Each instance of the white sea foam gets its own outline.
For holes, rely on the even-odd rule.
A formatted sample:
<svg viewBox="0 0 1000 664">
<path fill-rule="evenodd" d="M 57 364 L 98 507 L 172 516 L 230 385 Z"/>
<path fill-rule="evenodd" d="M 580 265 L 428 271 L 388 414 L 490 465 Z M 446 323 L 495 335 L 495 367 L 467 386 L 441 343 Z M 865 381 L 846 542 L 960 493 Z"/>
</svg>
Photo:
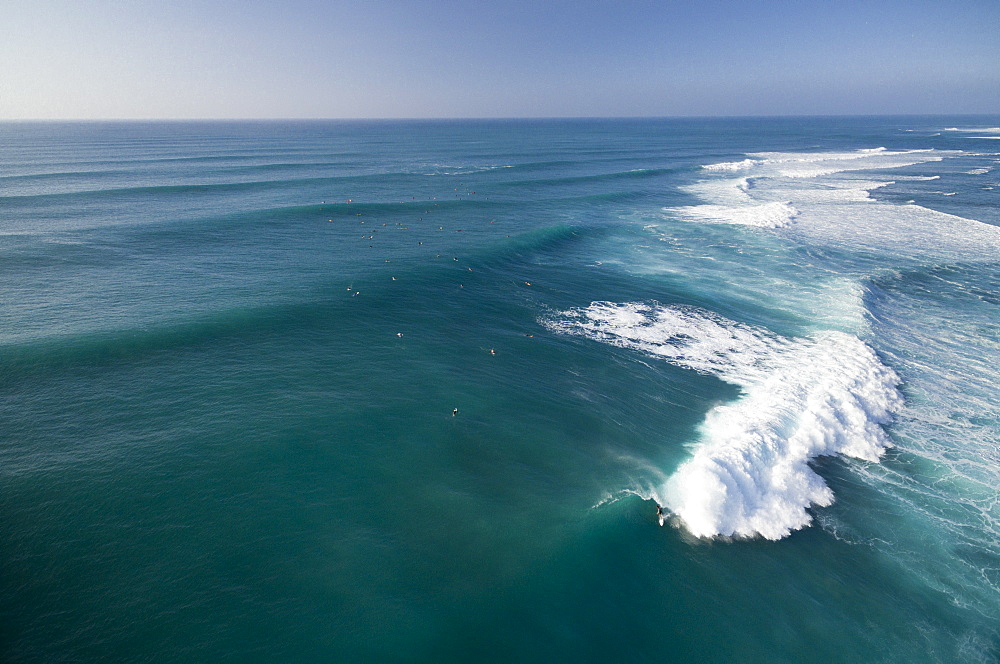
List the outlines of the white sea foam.
<svg viewBox="0 0 1000 664">
<path fill-rule="evenodd" d="M 828 506 L 835 500 L 831 489 L 808 465 L 816 456 L 840 454 L 875 462 L 890 443 L 882 427 L 902 405 L 896 374 L 879 362 L 873 351 L 855 337 L 831 331 L 780 356 L 777 369 L 762 382 L 749 387 L 741 401 L 712 410 L 702 425 L 706 442 L 697 448 L 692 459 L 680 467 L 667 483 L 665 501 L 694 535 L 704 537 L 720 535 L 779 539 L 810 523 L 809 505 Z"/>
<path fill-rule="evenodd" d="M 962 128 L 952 127 L 950 128 L 945 128 L 944 131 L 970 133 L 989 133 L 1000 134 L 1000 127 L 984 128 Z"/>
<path fill-rule="evenodd" d="M 930 150 L 889 151 L 883 148 L 876 148 L 843 153 L 759 153 L 752 155 L 761 159 L 764 175 L 777 176 L 792 178 L 813 178 L 838 173 L 862 170 L 894 168 L 914 165 L 931 161 L 939 161 L 945 157 L 942 153 Z"/>
<path fill-rule="evenodd" d="M 645 494 L 670 508 L 680 523 L 696 537 L 722 536 L 780 538 L 811 523 L 810 507 L 830 505 L 834 494 L 809 465 L 815 457 L 838 454 L 874 462 L 891 443 L 882 427 L 903 407 L 896 376 L 862 340 L 844 331 L 823 330 L 806 339 L 789 339 L 697 309 L 650 304 L 597 302 L 585 308 L 566 312 L 548 325 L 553 329 L 644 352 L 678 366 L 706 373 L 741 387 L 743 394 L 736 402 L 714 408 L 705 419 L 690 459 Z M 994 260 L 1000 249 L 1000 228 L 916 205 L 881 202 L 871 193 L 900 179 L 931 180 L 939 177 L 917 175 L 884 177 L 851 173 L 917 165 L 964 153 L 927 150 L 899 152 L 875 149 L 845 153 L 758 153 L 729 167 L 709 168 L 704 181 L 685 188 L 705 204 L 665 209 L 669 217 L 695 222 L 749 224 L 774 227 L 776 233 L 807 246 L 847 248 L 913 260 L 952 261 Z M 865 325 L 837 326 L 841 330 L 864 329 Z M 859 297 L 855 310 L 865 312 Z"/>
<path fill-rule="evenodd" d="M 843 171 L 890 167 L 883 164 L 908 165 L 941 159 L 940 155 L 931 150 L 890 151 L 882 147 L 844 152 L 789 153 L 773 152 L 752 153 L 747 158 L 740 161 L 702 165 L 703 170 L 719 172 L 732 172 L 752 169 L 767 174 L 779 174 L 789 177 L 813 177 L 820 174 L 829 174 Z"/>
<path fill-rule="evenodd" d="M 841 454 L 875 462 L 890 443 L 882 427 L 902 405 L 896 374 L 878 360 L 874 352 L 858 338 L 839 332 L 826 332 L 810 339 L 789 339 L 694 308 L 642 303 L 596 302 L 585 308 L 569 311 L 547 324 L 554 330 L 586 336 L 618 346 L 636 349 L 674 364 L 706 373 L 742 387 L 745 393 L 737 402 L 712 409 L 702 427 L 701 440 L 688 460 L 652 496 L 677 515 L 687 530 L 699 537 L 731 536 L 779 539 L 811 523 L 810 506 L 832 504 L 833 492 L 808 464 L 817 456 Z"/>
<path fill-rule="evenodd" d="M 555 330 L 585 335 L 618 346 L 636 349 L 683 367 L 722 377 L 735 384 L 760 380 L 771 371 L 763 363 L 772 355 L 772 351 L 785 343 L 778 337 L 763 331 L 731 321 L 703 310 L 685 307 L 667 307 L 644 303 L 594 302 L 589 307 L 564 312 L 562 318 L 546 321 L 546 325 Z"/>
<path fill-rule="evenodd" d="M 686 191 L 703 199 L 704 205 L 664 209 L 669 216 L 692 222 L 741 224 L 774 229 L 810 244 L 846 246 L 892 252 L 908 256 L 923 255 L 946 260 L 981 255 L 984 248 L 1000 250 L 1000 228 L 939 212 L 915 204 L 903 205 L 879 202 L 870 195 L 873 190 L 893 184 L 893 180 L 851 176 L 851 172 L 861 170 L 873 171 L 937 161 L 961 153 L 935 150 L 890 151 L 883 148 L 848 152 L 814 153 L 752 153 L 742 178 L 708 176 L 706 181 L 685 187 Z M 893 178 L 903 180 L 931 180 L 940 176 L 905 175 Z"/>
<path fill-rule="evenodd" d="M 991 169 L 989 168 L 977 168 L 966 172 L 966 174 L 973 175 L 981 175 L 989 173 Z"/>
<path fill-rule="evenodd" d="M 978 139 L 992 139 L 996 140 L 1000 138 L 997 134 L 1000 134 L 1000 127 L 974 128 L 967 128 L 952 127 L 942 130 L 948 132 L 955 132 L 969 134 L 992 134 L 994 135 L 980 136 L 975 136 L 971 135 L 963 136 L 963 138 Z"/>
<path fill-rule="evenodd" d="M 745 175 L 735 178 L 712 178 L 683 188 L 705 201 L 704 205 L 664 208 L 668 215 L 692 222 L 737 224 L 766 228 L 783 228 L 798 220 L 801 213 L 796 198 L 805 196 L 815 203 L 825 196 L 830 199 L 858 201 L 868 199 L 870 190 L 892 183 L 883 181 L 824 182 L 822 186 L 794 184 L 849 171 L 893 168 L 940 160 L 948 153 L 930 150 L 890 151 L 883 147 L 845 152 L 801 153 L 764 152 L 752 154 L 742 161 L 704 165 L 703 170 L 721 173 L 743 171 Z M 791 181 L 785 185 L 795 197 L 778 195 L 775 180 Z"/>
<path fill-rule="evenodd" d="M 665 208 L 665 211 L 686 220 L 713 223 L 723 223 L 745 225 L 767 228 L 776 228 L 786 226 L 792 223 L 798 211 L 787 202 L 773 202 L 738 206 L 716 205 L 705 205 L 670 208 Z"/>
<path fill-rule="evenodd" d="M 733 172 L 750 168 L 759 165 L 760 161 L 748 158 L 738 162 L 724 162 L 715 164 L 711 164 L 702 166 L 703 170 L 714 171 L 731 171 Z"/>
<path fill-rule="evenodd" d="M 741 205 L 759 203 L 749 194 L 750 184 L 748 178 L 744 177 L 737 178 L 713 179 L 681 187 L 681 189 L 698 197 L 709 203 L 724 205 Z"/>
<path fill-rule="evenodd" d="M 801 213 L 791 233 L 799 240 L 809 244 L 864 248 L 911 259 L 921 257 L 927 260 L 993 260 L 1000 247 L 1000 227 L 933 210 L 916 204 L 889 204 L 870 199 L 862 209 L 854 202 L 846 200 L 840 202 L 828 201 L 821 205 L 811 206 L 797 200 Z"/>
</svg>

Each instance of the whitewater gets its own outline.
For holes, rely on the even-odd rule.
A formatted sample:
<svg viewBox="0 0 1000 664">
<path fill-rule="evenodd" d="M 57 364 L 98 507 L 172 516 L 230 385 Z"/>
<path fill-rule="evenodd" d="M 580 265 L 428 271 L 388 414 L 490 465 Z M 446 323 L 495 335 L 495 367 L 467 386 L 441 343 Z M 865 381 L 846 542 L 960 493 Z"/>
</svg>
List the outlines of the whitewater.
<svg viewBox="0 0 1000 664">
<path fill-rule="evenodd" d="M 717 407 L 707 415 L 702 435 L 705 440 L 667 482 L 650 496 L 669 508 L 692 534 L 700 537 L 729 536 L 780 538 L 812 522 L 807 508 L 832 504 L 833 492 L 808 465 L 815 456 L 841 454 L 874 462 L 891 443 L 881 427 L 903 404 L 896 387 L 900 380 L 860 339 L 838 332 L 828 332 L 813 340 L 791 341 L 715 318 L 710 313 L 640 304 L 594 303 L 571 319 L 552 323 L 554 329 L 587 334 L 599 340 L 641 350 L 672 363 L 717 376 L 744 389 L 744 394 L 736 404 Z"/>
<path fill-rule="evenodd" d="M 937 150 L 891 151 L 880 147 L 849 152 L 753 153 L 743 160 L 703 165 L 708 178 L 684 187 L 704 203 L 663 208 L 666 215 L 686 222 L 750 226 L 757 232 L 778 233 L 795 244 L 868 254 L 867 265 L 855 268 L 845 288 L 842 271 L 835 279 L 844 293 L 834 328 L 818 325 L 804 337 L 790 338 L 728 320 L 710 311 L 645 302 L 596 302 L 549 319 L 549 328 L 634 350 L 678 366 L 715 376 L 740 388 L 739 398 L 708 411 L 688 457 L 664 481 L 635 485 L 635 492 L 667 507 L 679 527 L 697 538 L 782 538 L 813 523 L 815 510 L 834 504 L 835 494 L 813 467 L 819 457 L 841 455 L 867 463 L 855 469 L 879 491 L 892 492 L 902 487 L 872 467 L 894 443 L 886 429 L 899 417 L 896 439 L 971 481 L 968 501 L 981 516 L 984 533 L 997 533 L 1000 522 L 990 487 L 1000 486 L 995 443 L 979 443 L 977 457 L 944 450 L 939 443 L 914 445 L 910 431 L 927 418 L 928 404 L 907 403 L 899 389 L 902 379 L 875 351 L 864 340 L 891 333 L 908 348 L 940 341 L 906 336 L 921 323 L 922 310 L 888 320 L 881 310 L 878 284 L 899 270 L 941 270 L 950 264 L 983 263 L 990 270 L 1000 256 L 1000 228 L 915 204 L 879 201 L 872 193 L 902 180 L 932 182 L 941 176 L 881 175 L 881 171 L 938 162 L 959 154 Z M 985 398 L 947 418 L 996 417 L 988 395 L 997 389 L 996 372 L 983 366 L 979 374 L 965 374 L 962 380 Z M 971 564 L 968 587 L 985 580 L 982 609 L 991 612 L 998 585 L 989 564 Z M 940 537 L 969 543 L 970 533 L 958 523 L 936 517 L 933 527 L 945 532 Z M 974 341 L 965 332 L 966 353 L 996 352 L 995 333 Z M 955 397 L 941 389 L 933 406 L 935 420 Z M 924 391 L 919 385 L 935 370 L 911 373 L 910 394 Z M 932 484 L 904 489 L 942 499 Z M 909 572 L 925 578 L 940 574 L 920 563 Z M 974 539 L 978 546 L 995 549 L 988 536 Z M 985 175 L 992 169 L 980 167 L 965 174 Z M 951 563 L 962 567 L 970 562 L 957 555 Z M 956 325 L 944 325 L 935 335 L 947 334 Z M 830 532 L 839 532 L 834 520 L 825 520 Z M 931 363 L 949 365 L 941 354 Z M 937 439 L 924 426 L 922 434 Z M 802 306 L 792 300 L 783 306 Z"/>
</svg>

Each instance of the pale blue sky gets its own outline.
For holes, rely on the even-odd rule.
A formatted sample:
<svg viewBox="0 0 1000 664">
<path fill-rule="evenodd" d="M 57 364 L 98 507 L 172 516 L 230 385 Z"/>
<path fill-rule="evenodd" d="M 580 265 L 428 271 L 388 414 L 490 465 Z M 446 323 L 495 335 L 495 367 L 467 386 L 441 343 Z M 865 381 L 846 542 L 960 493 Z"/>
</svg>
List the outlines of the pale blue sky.
<svg viewBox="0 0 1000 664">
<path fill-rule="evenodd" d="M 865 2 L 834 0 L 575 1 L 348 0 L 220 1 L 0 0 L 0 118 L 315 118 L 631 116 L 934 113 L 1000 113 L 1000 0 L 889 0 Z"/>
</svg>

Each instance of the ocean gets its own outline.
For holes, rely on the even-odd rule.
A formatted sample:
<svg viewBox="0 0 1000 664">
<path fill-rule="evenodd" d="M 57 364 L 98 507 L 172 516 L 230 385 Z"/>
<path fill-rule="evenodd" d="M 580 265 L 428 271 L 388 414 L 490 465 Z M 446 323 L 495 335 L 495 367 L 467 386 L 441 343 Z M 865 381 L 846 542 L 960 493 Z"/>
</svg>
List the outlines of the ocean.
<svg viewBox="0 0 1000 664">
<path fill-rule="evenodd" d="M 1000 117 L 864 117 L 860 118 L 0 123 L 0 660 L 19 662 L 999 662 L 1000 634 Z"/>
</svg>

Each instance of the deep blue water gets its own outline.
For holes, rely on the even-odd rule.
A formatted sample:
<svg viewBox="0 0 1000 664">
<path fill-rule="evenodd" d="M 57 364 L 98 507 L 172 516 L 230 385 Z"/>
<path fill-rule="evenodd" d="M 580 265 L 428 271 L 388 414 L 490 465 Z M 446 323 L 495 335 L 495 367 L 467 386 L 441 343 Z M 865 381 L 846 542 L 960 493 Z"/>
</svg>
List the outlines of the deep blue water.
<svg viewBox="0 0 1000 664">
<path fill-rule="evenodd" d="M 0 659 L 12 662 L 110 661 L 537 662 L 1000 662 L 1000 269 L 1000 117 L 348 122 L 0 123 Z"/>
</svg>

